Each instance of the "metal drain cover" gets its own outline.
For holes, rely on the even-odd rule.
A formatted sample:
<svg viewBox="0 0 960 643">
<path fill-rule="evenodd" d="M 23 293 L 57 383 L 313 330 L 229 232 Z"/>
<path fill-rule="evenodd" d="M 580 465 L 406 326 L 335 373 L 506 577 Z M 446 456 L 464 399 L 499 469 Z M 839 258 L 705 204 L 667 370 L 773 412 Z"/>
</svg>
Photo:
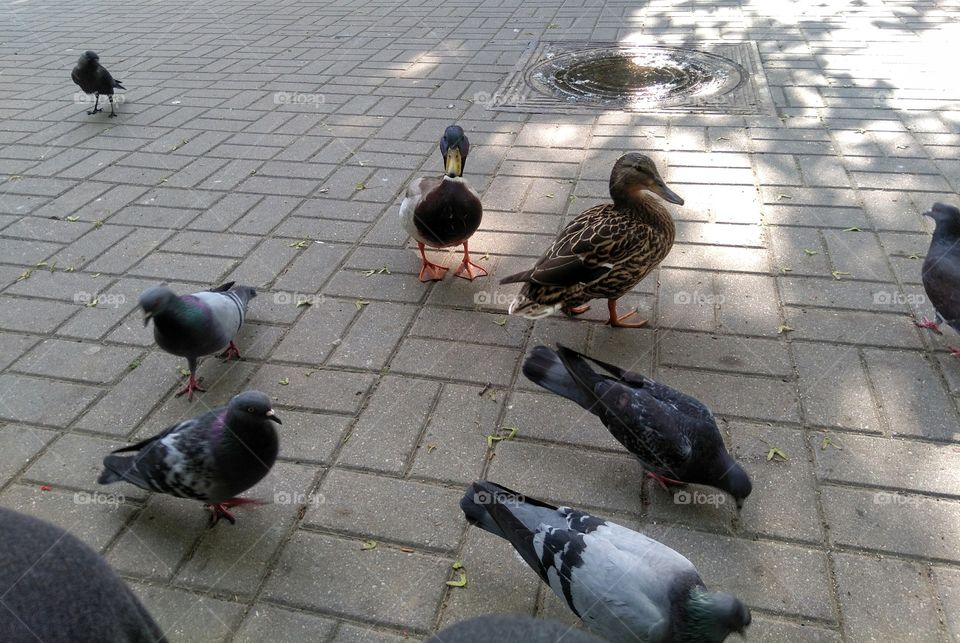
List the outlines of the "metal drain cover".
<svg viewBox="0 0 960 643">
<path fill-rule="evenodd" d="M 696 49 L 661 46 L 634 46 L 617 43 L 566 42 L 536 42 L 520 61 L 517 67 L 487 104 L 491 108 L 505 111 L 582 113 L 600 110 L 620 109 L 630 111 L 669 111 L 723 114 L 774 114 L 755 44 L 749 42 L 702 44 Z"/>
</svg>

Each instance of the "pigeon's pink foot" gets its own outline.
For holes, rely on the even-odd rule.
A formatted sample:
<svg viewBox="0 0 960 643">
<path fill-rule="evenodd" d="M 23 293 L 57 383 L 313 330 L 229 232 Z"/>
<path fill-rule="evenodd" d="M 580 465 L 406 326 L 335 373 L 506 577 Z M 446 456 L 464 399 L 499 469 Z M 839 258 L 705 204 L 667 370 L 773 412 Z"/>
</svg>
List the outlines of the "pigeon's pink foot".
<svg viewBox="0 0 960 643">
<path fill-rule="evenodd" d="M 938 334 L 943 334 L 939 327 L 937 323 L 931 320 L 924 316 L 918 321 L 914 322 L 917 327 L 928 329 Z"/>
<path fill-rule="evenodd" d="M 220 356 L 227 360 L 228 360 L 234 355 L 237 359 L 241 359 L 241 355 L 239 349 L 232 340 L 224 352 Z"/>
<path fill-rule="evenodd" d="M 193 391 L 206 392 L 206 389 L 201 388 L 198 381 L 193 374 L 190 374 L 187 385 L 176 394 L 177 398 L 187 393 L 188 401 L 192 401 Z"/>
<path fill-rule="evenodd" d="M 448 270 L 446 267 L 440 266 L 429 261 L 426 257 L 424 250 L 424 244 L 418 242 L 418 245 L 422 260 L 422 267 L 418 277 L 421 282 L 439 281 L 443 279 Z"/>
<path fill-rule="evenodd" d="M 259 499 L 234 497 L 223 502 L 205 505 L 205 507 L 209 507 L 212 511 L 210 526 L 217 524 L 221 518 L 226 518 L 232 525 L 237 521 L 229 509 L 235 507 L 249 505 L 264 505 L 269 503 Z"/>
<path fill-rule="evenodd" d="M 663 476 L 654 472 L 648 471 L 645 476 L 655 480 L 664 491 L 669 491 L 668 486 L 681 486 L 686 484 L 686 483 Z"/>
<path fill-rule="evenodd" d="M 955 347 L 952 346 L 948 347 L 952 356 L 960 358 L 960 347 Z"/>
<path fill-rule="evenodd" d="M 590 309 L 589 305 L 585 304 L 580 306 L 574 307 L 564 307 L 561 309 L 564 314 L 568 316 L 573 316 L 582 314 L 586 312 Z"/>
<path fill-rule="evenodd" d="M 457 276 L 471 281 L 478 277 L 487 276 L 487 272 L 484 268 L 470 260 L 468 248 L 468 245 L 465 241 L 463 259 L 460 265 L 455 272 L 455 276 Z"/>
</svg>

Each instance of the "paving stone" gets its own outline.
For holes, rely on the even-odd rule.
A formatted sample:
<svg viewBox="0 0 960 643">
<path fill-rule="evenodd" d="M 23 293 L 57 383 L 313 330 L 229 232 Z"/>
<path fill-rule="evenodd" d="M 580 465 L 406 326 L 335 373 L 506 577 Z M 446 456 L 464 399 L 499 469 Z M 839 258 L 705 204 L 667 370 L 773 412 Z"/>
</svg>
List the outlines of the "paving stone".
<svg viewBox="0 0 960 643">
<path fill-rule="evenodd" d="M 619 452 L 625 448 L 613 437 L 598 418 L 584 410 L 573 402 L 563 401 L 555 395 L 546 393 L 534 394 L 523 392 L 514 392 L 510 397 L 503 423 L 505 426 L 518 428 L 519 436 L 574 445 L 581 445 Z"/>
<path fill-rule="evenodd" d="M 881 430 L 879 418 L 873 409 L 874 403 L 868 377 L 862 364 L 859 351 L 852 347 L 804 344 L 796 347 L 797 365 L 800 376 L 800 393 L 807 421 L 815 425 L 841 427 L 876 432 Z"/>
<path fill-rule="evenodd" d="M 292 261 L 289 267 L 276 281 L 274 285 L 274 289 L 308 293 L 317 293 L 326 279 L 331 275 L 347 253 L 348 247 L 342 244 L 314 243 Z M 331 294 L 337 294 L 332 290 L 327 290 Z"/>
<path fill-rule="evenodd" d="M 922 347 L 912 320 L 907 315 L 881 315 L 874 312 L 859 312 L 789 306 L 785 310 L 786 323 L 795 330 L 790 331 L 790 339 L 832 342 L 866 346 L 877 346 L 895 348 L 914 348 L 918 349 Z"/>
<path fill-rule="evenodd" d="M 151 409 L 167 396 L 178 378 L 178 374 L 173 366 L 172 357 L 158 352 L 152 352 L 145 357 L 137 368 L 133 369 L 85 414 L 76 425 L 80 428 L 97 432 L 115 435 L 128 435 L 141 423 Z"/>
<path fill-rule="evenodd" d="M 536 607 L 536 598 L 541 581 L 534 571 L 516 557 L 509 543 L 476 527 L 469 527 L 465 544 L 461 557 L 469 578 L 468 587 L 450 592 L 439 628 L 444 628 L 457 622 L 491 613 L 532 615 Z"/>
<path fill-rule="evenodd" d="M 428 308 L 424 308 L 420 314 L 410 331 L 410 335 L 428 338 L 443 339 L 455 341 L 466 338 L 479 343 L 495 345 L 512 346 L 522 346 L 527 325 L 523 319 L 515 316 L 480 314 L 474 312 Z"/>
<path fill-rule="evenodd" d="M 77 305 L 59 302 L 47 301 L 0 296 L 0 329 L 14 331 L 21 331 L 47 333 L 52 331 L 61 324 L 71 315 L 77 311 Z"/>
<path fill-rule="evenodd" d="M 373 375 L 322 370 L 316 370 L 308 377 L 302 369 L 283 366 L 266 365 L 259 370 L 249 384 L 249 388 L 264 391 L 276 404 L 302 408 L 345 413 L 354 413 L 359 409 L 364 395 L 374 381 Z M 288 380 L 287 384 L 279 383 L 284 379 Z"/>
<path fill-rule="evenodd" d="M 361 306 L 361 311 L 357 319 L 345 333 L 336 341 L 333 355 L 329 361 L 331 365 L 368 369 L 382 369 L 395 349 L 412 318 L 416 313 L 416 309 L 412 306 L 380 302 L 373 302 Z"/>
<path fill-rule="evenodd" d="M 403 634 L 392 633 L 382 630 L 377 630 L 348 623 L 342 623 L 333 640 L 334 643 L 401 643 L 410 639 L 405 629 Z"/>
<path fill-rule="evenodd" d="M 366 551 L 361 550 L 362 540 L 338 538 L 300 531 L 294 536 L 281 555 L 274 572 L 263 590 L 266 599 L 297 607 L 335 612 L 377 623 L 390 624 L 422 631 L 430 628 L 449 576 L 450 561 L 416 553 L 406 553 L 382 546 Z M 342 576 L 342 569 L 351 569 L 349 576 Z M 326 583 L 317 584 L 317 579 L 327 579 Z"/>
<path fill-rule="evenodd" d="M 955 406 L 933 367 L 920 354 L 871 350 L 864 350 L 867 367 L 880 399 L 880 406 L 894 435 L 911 435 L 943 440 L 957 440 L 960 436 L 957 431 L 958 423 Z"/>
<path fill-rule="evenodd" d="M 657 379 L 663 383 L 695 396 L 712 410 L 715 415 L 728 415 L 774 421 L 798 421 L 798 412 L 795 385 L 782 380 L 739 375 L 710 373 L 672 368 L 664 368 L 658 374 Z M 750 398 L 734 397 L 731 392 L 744 389 L 752 391 Z"/>
<path fill-rule="evenodd" d="M 101 390 L 93 387 L 9 374 L 0 375 L 0 418 L 17 421 L 65 427 L 91 402 L 100 394 Z"/>
<path fill-rule="evenodd" d="M 0 486 L 5 485 L 13 476 L 27 465 L 30 460 L 57 436 L 55 432 L 34 427 L 15 424 L 4 424 L 0 429 Z"/>
<path fill-rule="evenodd" d="M 377 389 L 370 398 L 359 419 L 349 434 L 337 463 L 396 473 L 401 473 L 408 464 L 410 455 L 420 437 L 422 428 L 439 388 L 439 384 L 429 381 L 395 377 L 391 375 L 383 378 Z"/>
<path fill-rule="evenodd" d="M 954 569 L 935 567 L 933 575 L 934 584 L 941 600 L 942 612 L 946 618 L 946 627 L 948 638 L 952 636 L 955 640 L 960 633 L 960 621 L 957 608 L 960 601 L 960 574 Z"/>
<path fill-rule="evenodd" d="M 331 636 L 336 625 L 336 621 L 302 612 L 284 609 L 271 605 L 257 603 L 249 611 L 234 636 L 233 641 L 248 643 L 257 643 L 268 639 L 277 643 L 299 643 L 304 640 L 326 640 Z"/>
<path fill-rule="evenodd" d="M 837 487 L 824 487 L 822 493 L 824 510 L 831 527 L 831 536 L 834 542 L 841 545 L 876 551 L 885 551 L 927 558 L 956 561 L 960 552 L 956 542 L 940 527 L 949 522 L 957 507 L 957 502 L 894 492 L 865 490 Z"/>
<path fill-rule="evenodd" d="M 612 511 L 629 511 L 640 512 L 640 488 L 642 480 L 642 468 L 630 454 L 606 454 L 571 448 L 513 441 L 504 441 L 496 444 L 495 456 L 490 467 L 489 479 L 521 492 L 526 489 L 542 489 L 538 493 L 541 499 L 578 506 L 597 507 Z M 581 472 L 575 480 L 565 473 L 573 470 Z"/>
<path fill-rule="evenodd" d="M 5 333 L 0 336 L 0 369 L 5 368 L 16 360 L 33 346 L 37 342 L 37 338 L 26 335 L 22 335 L 11 333 Z"/>
<path fill-rule="evenodd" d="M 103 470 L 103 458 L 113 450 L 127 445 L 126 441 L 105 439 L 97 437 L 75 434 L 67 434 L 48 445 L 45 451 L 23 474 L 22 480 L 44 485 L 81 489 L 91 493 L 121 494 L 126 498 L 141 501 L 147 496 L 147 492 L 131 485 L 123 484 L 111 486 L 102 486 L 97 483 L 97 479 Z M 29 443 L 36 444 L 41 437 L 28 433 L 26 437 Z"/>
<path fill-rule="evenodd" d="M 110 383 L 129 369 L 128 365 L 140 354 L 139 350 L 104 346 L 97 344 L 56 340 L 44 340 L 12 366 L 14 370 L 35 375 L 45 375 L 102 384 Z"/>
<path fill-rule="evenodd" d="M 838 593 L 844 613 L 844 633 L 851 640 L 875 641 L 895 639 L 906 640 L 940 640 L 940 621 L 928 579 L 926 567 L 910 562 L 844 553 L 835 555 L 834 562 Z"/>
<path fill-rule="evenodd" d="M 762 615 L 754 613 L 752 617 L 752 621 L 749 629 L 750 637 L 763 641 L 794 641 L 806 643 L 837 643 L 842 640 L 839 633 L 802 620 L 798 622 L 785 621 L 769 619 Z"/>
<path fill-rule="evenodd" d="M 94 495 L 88 493 L 54 489 L 45 492 L 38 486 L 11 485 L 0 494 L 0 502 L 5 507 L 43 519 L 69 532 L 100 553 L 133 514 L 136 508 L 125 502 L 120 494 L 104 491 Z"/>
<path fill-rule="evenodd" d="M 514 364 L 519 355 L 515 350 L 499 347 L 417 339 L 406 339 L 401 345 L 391 364 L 392 371 L 470 381 L 481 383 L 508 384 L 511 378 Z"/>
<path fill-rule="evenodd" d="M 421 483 L 335 469 L 325 479 L 320 489 L 322 502 L 311 507 L 304 519 L 305 525 L 425 548 L 451 551 L 456 548 L 462 531 L 461 513 L 458 504 L 462 491 Z M 401 513 L 383 511 L 383 507 L 393 505 L 404 507 Z"/>
<path fill-rule="evenodd" d="M 779 542 L 755 541 L 690 531 L 679 527 L 658 524 L 645 527 L 643 532 L 673 548 L 686 557 L 696 566 L 708 587 L 714 590 L 733 593 L 749 606 L 829 622 L 835 622 L 834 608 L 828 587 L 826 556 L 821 552 Z"/>
<path fill-rule="evenodd" d="M 352 302 L 325 297 L 322 302 L 306 307 L 302 315 L 295 325 L 285 336 L 273 354 L 273 358 L 277 360 L 308 363 L 324 361 L 342 340 L 343 334 L 357 313 L 357 308 Z M 312 296 L 293 293 L 280 293 L 273 295 L 274 300 L 292 307 L 299 301 L 314 301 Z"/>
<path fill-rule="evenodd" d="M 697 334 L 682 332 L 671 332 L 660 339 L 659 343 L 663 364 L 694 368 L 706 367 L 724 371 L 750 373 L 772 376 L 789 377 L 793 371 L 786 345 L 780 341 L 772 340 Z"/>
<path fill-rule="evenodd" d="M 181 589 L 131 582 L 130 587 L 154 618 L 168 639 L 172 641 L 195 641 L 199 643 L 211 643 L 224 640 L 235 631 L 243 613 L 243 606 L 237 603 L 218 599 L 208 596 L 201 596 Z"/>
<path fill-rule="evenodd" d="M 811 434 L 811 442 L 815 447 L 818 476 L 825 480 L 837 481 L 869 486 L 876 486 L 956 496 L 960 496 L 960 469 L 957 465 L 960 458 L 960 447 L 928 444 L 918 441 L 850 435 L 820 434 Z M 824 437 L 829 437 L 831 446 L 822 447 Z"/>
<path fill-rule="evenodd" d="M 308 507 L 317 502 L 316 497 L 308 493 L 317 472 L 311 467 L 278 462 L 263 480 L 241 495 L 266 500 L 270 504 L 249 509 L 239 508 L 235 513 L 238 525 L 243 526 L 240 534 L 231 529 L 207 529 L 198 547 L 191 552 L 190 559 L 177 571 L 175 583 L 205 591 L 225 592 L 234 597 L 252 597 L 263 577 L 267 574 L 275 552 L 281 547 L 301 508 Z"/>
</svg>

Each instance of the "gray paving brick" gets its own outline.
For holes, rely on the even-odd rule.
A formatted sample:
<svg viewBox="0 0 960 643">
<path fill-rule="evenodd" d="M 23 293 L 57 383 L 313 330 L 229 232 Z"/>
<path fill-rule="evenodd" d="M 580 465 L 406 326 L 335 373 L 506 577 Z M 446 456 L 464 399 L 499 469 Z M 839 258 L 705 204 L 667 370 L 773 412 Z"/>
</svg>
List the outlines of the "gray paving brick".
<svg viewBox="0 0 960 643">
<path fill-rule="evenodd" d="M 4 419 L 58 426 L 62 427 L 67 425 L 95 398 L 100 394 L 100 389 L 93 387 L 23 376 L 15 376 L 9 373 L 0 376 L 0 417 Z"/>
<path fill-rule="evenodd" d="M 332 274 L 347 252 L 349 247 L 343 244 L 313 243 L 297 257 L 293 261 L 287 269 L 276 281 L 274 285 L 274 289 L 311 293 L 317 292 L 325 280 Z M 337 292 L 328 291 L 331 295 Z"/>
<path fill-rule="evenodd" d="M 511 378 L 515 361 L 519 356 L 516 350 L 500 347 L 418 339 L 406 339 L 401 345 L 391 364 L 391 371 L 469 381 L 481 383 L 508 384 Z"/>
<path fill-rule="evenodd" d="M 421 483 L 335 469 L 328 475 L 320 489 L 323 501 L 311 507 L 304 519 L 305 525 L 425 548 L 453 551 L 456 547 L 462 530 L 462 516 L 458 504 L 462 491 Z M 381 510 L 392 504 L 403 505 L 403 516 Z"/>
<path fill-rule="evenodd" d="M 841 487 L 824 487 L 822 493 L 824 510 L 831 525 L 831 537 L 835 543 L 856 548 L 897 553 L 920 557 L 956 561 L 960 552 L 954 540 L 946 538 L 941 528 L 956 509 L 956 502 L 893 492 L 852 489 Z"/>
<path fill-rule="evenodd" d="M 134 507 L 122 501 L 119 496 L 108 492 L 100 497 L 103 501 L 89 502 L 93 497 L 89 494 L 57 489 L 45 491 L 38 486 L 13 485 L 4 490 L 0 497 L 1 505 L 23 513 L 27 513 L 52 523 L 69 532 L 97 551 L 101 551 L 134 513 Z"/>
<path fill-rule="evenodd" d="M 935 600 L 930 591 L 927 569 L 914 563 L 861 555 L 839 554 L 835 558 L 835 570 L 841 604 L 844 610 L 844 633 L 851 640 L 887 640 L 891 638 L 919 640 L 940 640 L 941 636 Z"/>
<path fill-rule="evenodd" d="M 316 370 L 308 377 L 302 368 L 271 365 L 266 365 L 259 370 L 249 384 L 249 388 L 260 390 L 269 395 L 276 404 L 345 413 L 353 413 L 357 411 L 366 392 L 374 380 L 374 376 L 356 373 L 335 372 L 330 370 Z M 288 380 L 288 384 L 279 384 L 282 379 Z"/>
<path fill-rule="evenodd" d="M 953 401 L 944 389 L 939 377 L 928 361 L 919 354 L 866 350 L 864 354 L 869 372 L 880 399 L 880 406 L 894 435 L 913 435 L 942 440 L 957 440 L 957 412 Z"/>
<path fill-rule="evenodd" d="M 644 528 L 645 533 L 675 549 L 690 560 L 698 569 L 707 585 L 713 589 L 733 593 L 750 606 L 830 622 L 835 622 L 834 608 L 827 585 L 827 557 L 821 552 L 781 543 L 765 541 L 752 541 L 691 531 L 668 525 L 656 525 Z"/>
<path fill-rule="evenodd" d="M 332 620 L 302 612 L 284 609 L 271 605 L 257 603 L 249 611 L 234 636 L 235 641 L 246 643 L 257 643 L 267 639 L 280 643 L 299 643 L 304 640 L 325 640 L 332 635 L 336 622 Z"/>
<path fill-rule="evenodd" d="M 14 370 L 35 375 L 46 375 L 101 384 L 109 383 L 128 370 L 128 365 L 140 354 L 139 350 L 100 346 L 102 345 L 57 340 L 46 340 L 39 344 L 13 366 Z"/>
<path fill-rule="evenodd" d="M 87 430 L 116 435 L 128 435 L 145 417 L 148 412 L 167 395 L 180 375 L 172 366 L 172 356 L 154 352 L 148 355 L 102 398 L 78 421 L 77 426 Z"/>
<path fill-rule="evenodd" d="M 446 560 L 415 553 L 406 553 L 382 546 L 366 551 L 361 550 L 362 540 L 343 539 L 300 531 L 296 533 L 281 555 L 274 572 L 264 588 L 264 598 L 298 607 L 327 610 L 370 621 L 422 630 L 430 628 L 449 575 L 450 563 Z M 344 568 L 352 570 L 349 576 L 343 576 L 339 570 Z M 328 579 L 328 583 L 318 586 L 316 579 Z M 316 551 L 325 552 L 317 557 Z"/>
<path fill-rule="evenodd" d="M 336 345 L 330 364 L 369 369 L 383 368 L 406 328 L 416 312 L 415 308 L 410 306 L 379 302 L 373 302 L 363 306 L 357 319 Z"/>
<path fill-rule="evenodd" d="M 862 485 L 904 489 L 909 491 L 937 493 L 947 495 L 960 496 L 960 477 L 956 463 L 960 455 L 955 449 L 946 449 L 941 446 L 906 440 L 850 435 L 841 436 L 829 434 L 830 442 L 838 447 L 822 446 L 824 434 L 812 434 L 811 441 L 815 448 L 818 475 L 825 480 L 838 481 Z"/>
<path fill-rule="evenodd" d="M 234 632 L 243 612 L 243 606 L 237 603 L 208 596 L 198 596 L 194 593 L 175 588 L 170 588 L 133 582 L 131 588 L 158 623 L 167 638 L 173 641 L 194 641 L 205 643 L 223 640 Z"/>
<path fill-rule="evenodd" d="M 316 474 L 315 468 L 280 462 L 272 468 L 267 477 L 242 496 L 269 501 L 269 505 L 237 510 L 235 515 L 241 530 L 227 529 L 210 529 L 205 532 L 199 546 L 191 552 L 189 560 L 180 568 L 175 577 L 178 584 L 208 591 L 226 592 L 235 597 L 252 597 L 261 579 L 268 573 L 274 554 L 282 545 L 301 508 L 310 505 L 315 499 L 307 493 Z"/>
<path fill-rule="evenodd" d="M 15 424 L 6 424 L 0 428 L 0 486 L 4 485 L 18 472 L 25 467 L 35 455 L 57 436 L 55 432 L 34 427 Z"/>
<path fill-rule="evenodd" d="M 371 469 L 402 473 L 420 436 L 422 428 L 439 387 L 437 383 L 420 380 L 386 376 L 370 399 L 360 418 L 349 434 L 338 462 Z"/>
</svg>

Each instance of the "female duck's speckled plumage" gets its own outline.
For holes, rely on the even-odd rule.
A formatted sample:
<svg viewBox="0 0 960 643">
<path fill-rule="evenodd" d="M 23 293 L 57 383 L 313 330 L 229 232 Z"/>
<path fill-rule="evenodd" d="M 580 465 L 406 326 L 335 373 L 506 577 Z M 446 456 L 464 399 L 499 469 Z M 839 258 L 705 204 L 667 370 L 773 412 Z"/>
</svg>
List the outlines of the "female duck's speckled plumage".
<svg viewBox="0 0 960 643">
<path fill-rule="evenodd" d="M 596 206 L 581 213 L 563 229 L 556 240 L 532 269 L 504 278 L 501 283 L 526 282 L 523 289 L 509 310 L 531 318 L 543 317 L 559 309 L 570 310 L 598 297 L 610 300 L 611 324 L 624 325 L 615 314 L 615 301 L 627 293 L 667 256 L 675 240 L 675 225 L 667 208 L 644 190 L 649 190 L 674 203 L 682 204 L 683 200 L 666 187 L 650 158 L 637 153 L 629 153 L 618 159 L 611 174 L 610 191 L 614 202 Z"/>
</svg>

